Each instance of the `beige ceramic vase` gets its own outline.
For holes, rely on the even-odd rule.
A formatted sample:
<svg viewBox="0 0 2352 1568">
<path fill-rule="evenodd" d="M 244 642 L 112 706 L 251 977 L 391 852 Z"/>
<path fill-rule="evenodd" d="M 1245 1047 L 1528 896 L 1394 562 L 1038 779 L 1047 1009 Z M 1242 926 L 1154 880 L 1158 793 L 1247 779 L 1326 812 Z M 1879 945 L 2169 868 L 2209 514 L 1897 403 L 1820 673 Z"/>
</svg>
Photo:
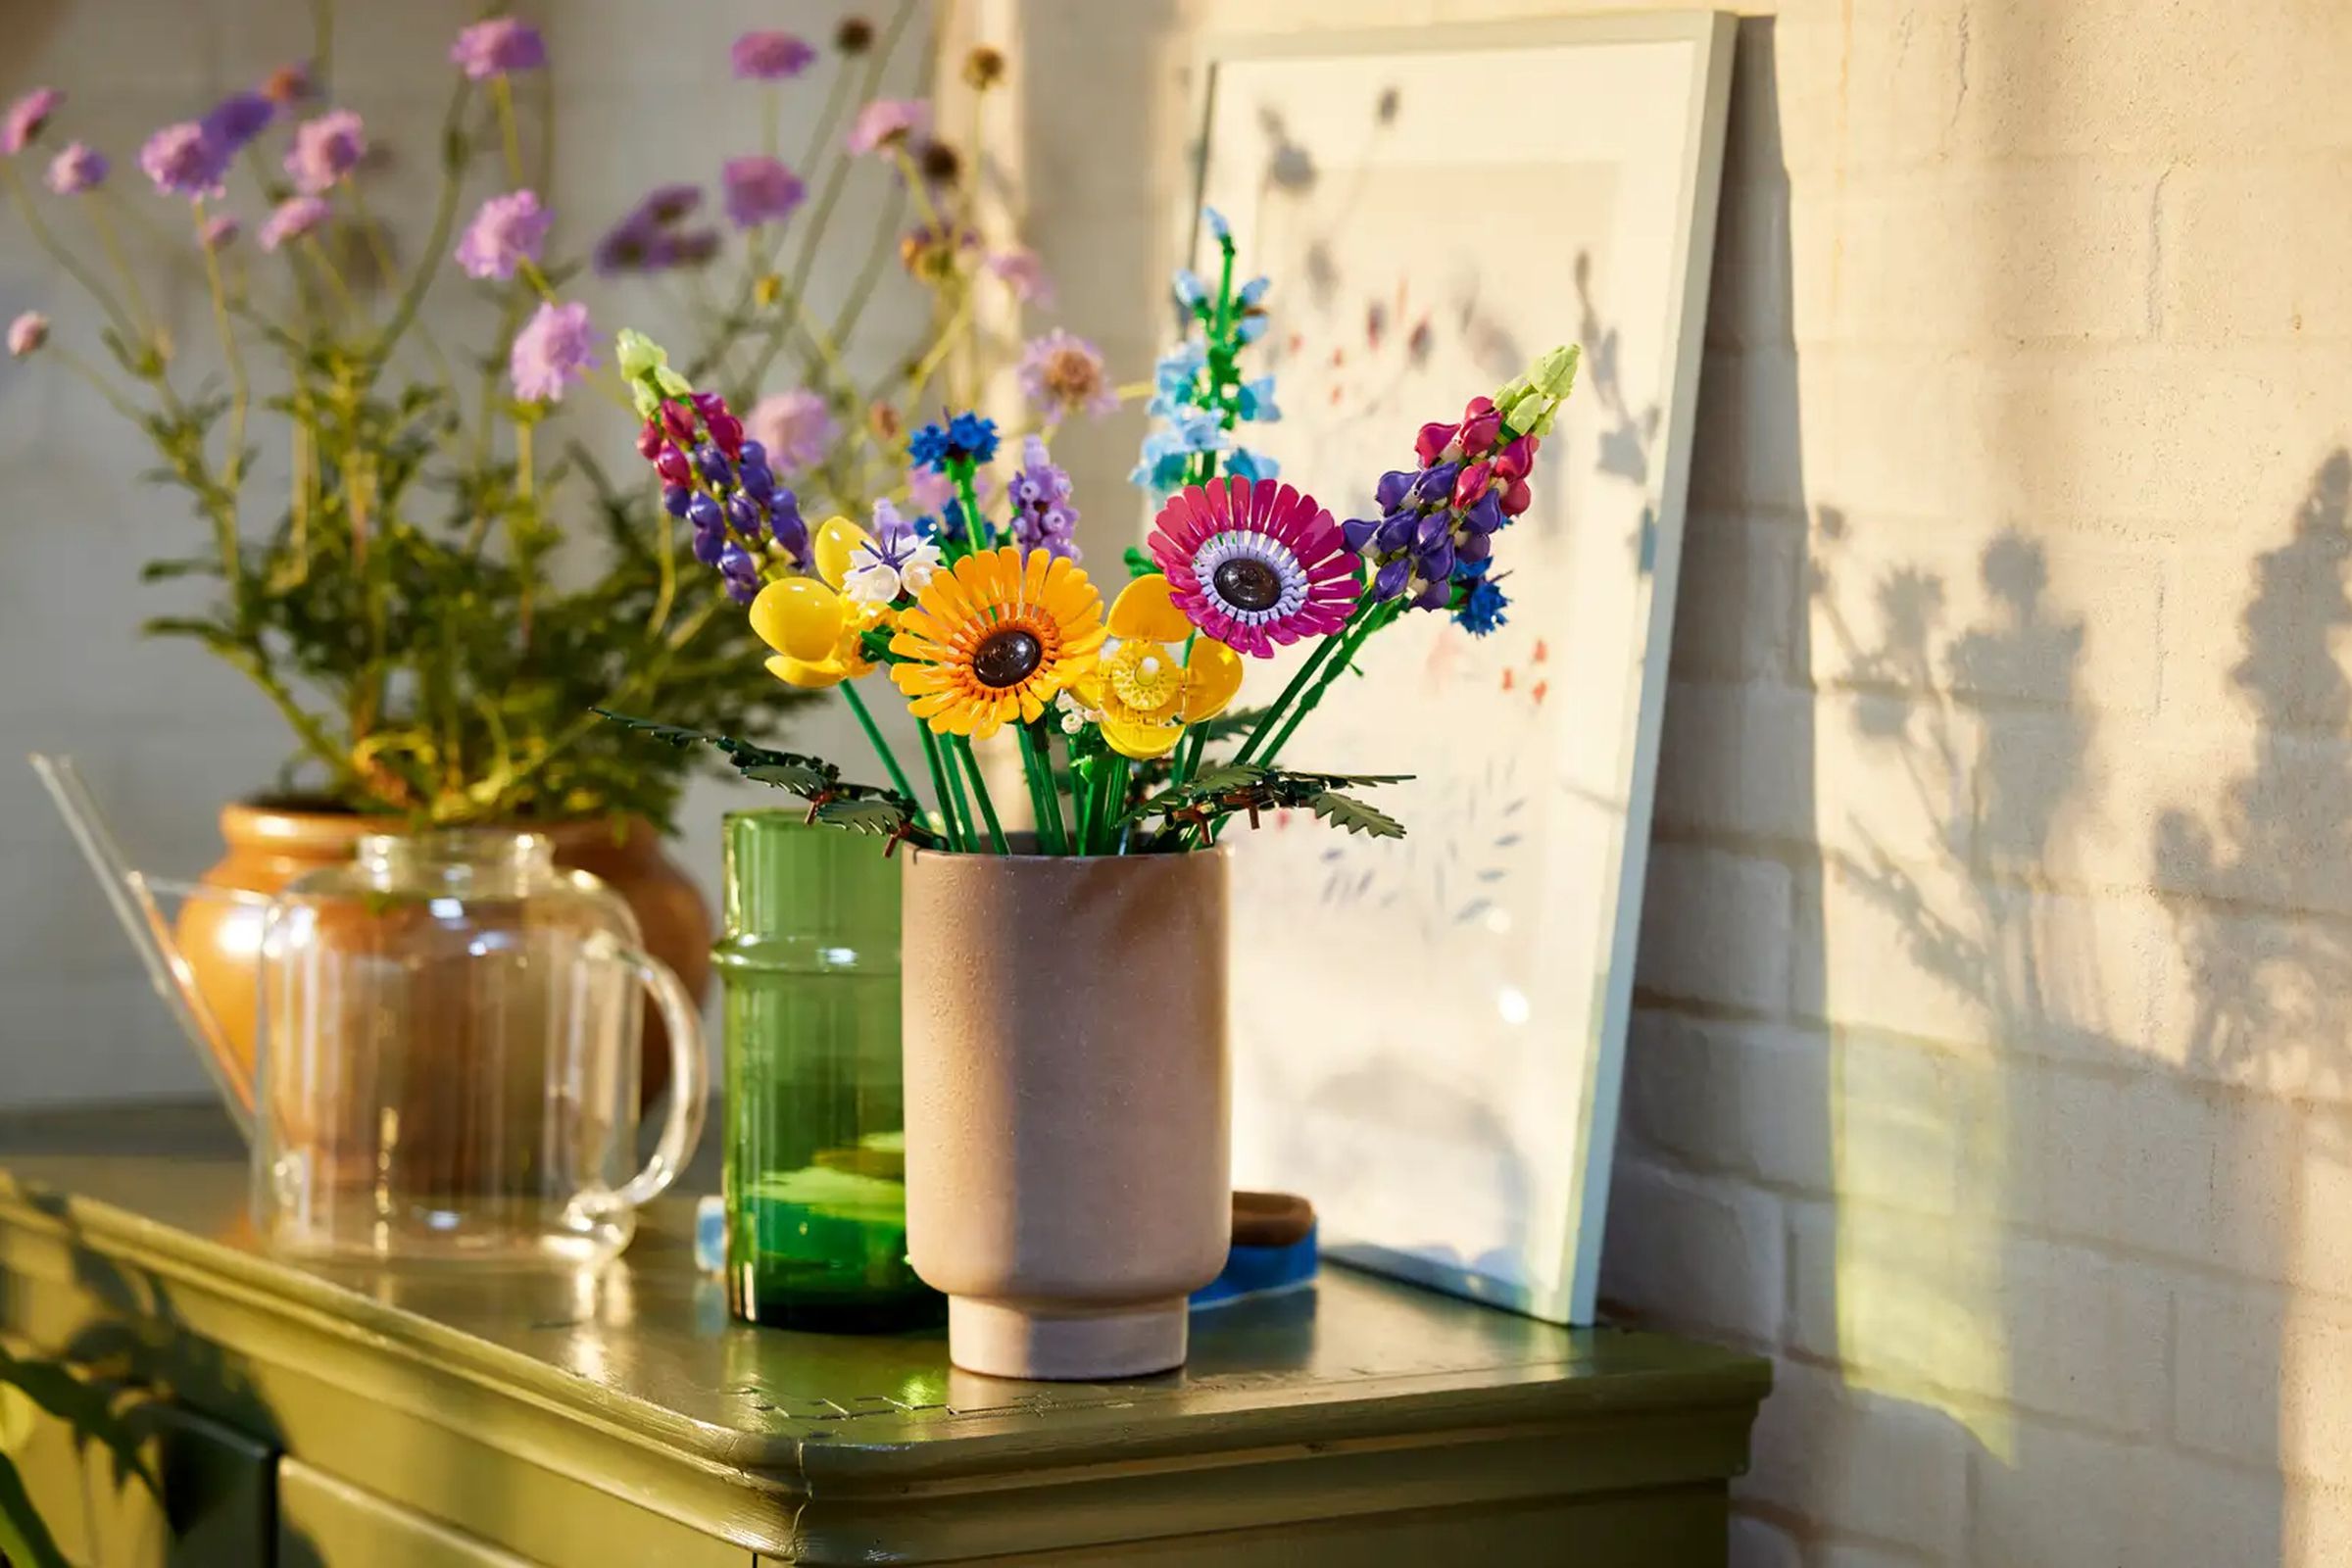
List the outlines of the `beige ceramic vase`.
<svg viewBox="0 0 2352 1568">
<path fill-rule="evenodd" d="M 1226 1040 L 1227 867 L 1221 851 L 1176 856 L 1058 858 L 908 852 L 904 876 L 904 1029 L 908 1254 L 917 1275 L 949 1297 L 951 1360 L 968 1371 L 1013 1378 L 1105 1379 L 1168 1371 L 1186 1358 L 1188 1296 L 1220 1272 L 1230 1241 L 1229 1097 Z"/>
</svg>

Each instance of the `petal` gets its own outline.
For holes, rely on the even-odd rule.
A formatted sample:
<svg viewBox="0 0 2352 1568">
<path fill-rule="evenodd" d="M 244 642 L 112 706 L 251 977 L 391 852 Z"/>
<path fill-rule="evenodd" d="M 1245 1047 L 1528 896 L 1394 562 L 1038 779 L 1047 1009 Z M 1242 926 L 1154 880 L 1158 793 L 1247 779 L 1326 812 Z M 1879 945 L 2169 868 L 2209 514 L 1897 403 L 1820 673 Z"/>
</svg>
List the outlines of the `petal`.
<svg viewBox="0 0 2352 1568">
<path fill-rule="evenodd" d="M 755 633 L 775 651 L 806 661 L 821 661 L 830 654 L 840 639 L 845 619 L 845 607 L 839 595 L 825 584 L 804 577 L 790 577 L 765 585 L 755 598 L 748 616 Z"/>
<path fill-rule="evenodd" d="M 812 553 L 818 574 L 826 584 L 838 588 L 842 586 L 851 567 L 851 557 L 854 550 L 872 545 L 871 537 L 863 528 L 845 516 L 835 515 L 818 526 L 812 540 Z"/>
<path fill-rule="evenodd" d="M 1141 723 L 1106 714 L 1101 725 L 1102 739 L 1115 753 L 1131 759 L 1148 760 L 1164 756 L 1174 748 L 1183 733 L 1183 726 Z"/>
<path fill-rule="evenodd" d="M 1188 675 L 1181 713 L 1187 723 L 1212 718 L 1227 708 L 1242 684 L 1245 667 L 1243 661 L 1229 646 L 1209 638 L 1197 639 L 1187 662 Z"/>
<path fill-rule="evenodd" d="M 1109 613 L 1107 629 L 1111 636 L 1164 643 L 1180 641 L 1194 630 L 1189 617 L 1172 601 L 1173 584 L 1163 573 L 1135 578 L 1120 593 Z"/>
<path fill-rule="evenodd" d="M 824 689 L 837 684 L 845 677 L 846 671 L 834 662 L 812 662 L 775 654 L 765 662 L 765 668 L 782 682 L 800 689 Z"/>
</svg>

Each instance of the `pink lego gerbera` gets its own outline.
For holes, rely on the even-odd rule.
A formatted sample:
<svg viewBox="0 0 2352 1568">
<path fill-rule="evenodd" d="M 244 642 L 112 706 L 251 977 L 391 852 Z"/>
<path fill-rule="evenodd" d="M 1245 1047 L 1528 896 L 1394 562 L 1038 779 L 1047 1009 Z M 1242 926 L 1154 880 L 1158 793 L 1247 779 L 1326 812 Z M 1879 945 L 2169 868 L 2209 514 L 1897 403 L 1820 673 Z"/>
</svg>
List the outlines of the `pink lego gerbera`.
<svg viewBox="0 0 2352 1568">
<path fill-rule="evenodd" d="M 1313 498 L 1269 478 L 1253 482 L 1236 477 L 1189 487 L 1168 498 L 1148 540 L 1152 557 L 1170 580 L 1170 599 L 1200 631 L 1244 654 L 1271 658 L 1275 647 L 1340 630 L 1355 608 L 1361 591 L 1338 523 Z"/>
</svg>

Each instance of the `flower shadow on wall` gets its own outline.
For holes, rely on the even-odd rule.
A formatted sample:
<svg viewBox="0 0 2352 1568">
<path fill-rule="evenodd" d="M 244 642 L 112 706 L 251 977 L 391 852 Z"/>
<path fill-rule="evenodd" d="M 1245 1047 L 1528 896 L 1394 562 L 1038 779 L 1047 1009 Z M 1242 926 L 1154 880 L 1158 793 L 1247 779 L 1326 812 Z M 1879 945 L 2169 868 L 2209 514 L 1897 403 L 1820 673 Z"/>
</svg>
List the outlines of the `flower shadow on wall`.
<svg viewBox="0 0 2352 1568">
<path fill-rule="evenodd" d="M 2191 1069 L 2222 1080 L 2332 1102 L 2352 1098 L 2352 772 L 2340 741 L 2352 728 L 2352 688 L 2333 651 L 2352 621 L 2347 572 L 2352 560 L 2352 455 L 2339 448 L 2316 470 L 2288 540 L 2254 561 L 2251 598 L 2242 618 L 2243 657 L 2228 677 L 2257 726 L 2250 765 L 2226 787 L 2213 824 L 2182 808 L 2168 810 L 2157 825 L 2154 854 L 2159 875 L 2169 887 L 2207 891 L 2228 901 L 2183 905 L 2178 931 L 2194 998 L 2187 1042 Z M 2323 1125 L 2331 1154 L 2346 1153 L 2346 1126 L 2332 1117 Z"/>
<path fill-rule="evenodd" d="M 2280 1322 L 2208 1269 L 2281 1276 L 2296 1239 L 2278 1197 L 2309 1174 L 2268 1105 L 2203 1079 L 2257 1077 L 2263 1055 L 2324 1024 L 2340 1040 L 2352 949 L 2342 934 L 2243 920 L 2200 903 L 2181 925 L 2199 1000 L 2188 1077 L 2156 1055 L 2143 988 L 2148 958 L 2129 923 L 2145 903 L 2075 868 L 2078 841 L 2107 829 L 2106 774 L 2133 763 L 2095 729 L 2083 671 L 2091 628 L 2053 591 L 2044 545 L 2008 533 L 1981 553 L 1976 611 L 1960 617 L 1957 585 L 1915 565 L 1881 567 L 1858 619 L 1835 580 L 1855 531 L 1826 507 L 1816 528 L 1816 615 L 1843 663 L 1834 678 L 1859 757 L 1852 783 L 1824 800 L 1824 1019 L 1830 1029 L 1837 1240 L 1833 1279 L 1797 1279 L 1794 1294 L 1832 1293 L 1835 1336 L 1797 1314 L 1796 1348 L 1835 1356 L 1849 1386 L 1943 1411 L 1964 1430 L 1973 1539 L 1984 1561 L 2280 1561 L 2285 1500 L 2271 1475 L 2234 1475 L 2226 1508 L 2180 1483 L 2215 1458 L 2268 1467 L 2284 1415 Z M 2227 845 L 2175 812 L 2159 828 L 2158 858 L 2262 897 L 2292 901 L 2322 858 L 2352 844 L 2341 805 L 2317 825 L 2292 801 L 2345 798 L 2341 761 L 2319 792 L 2285 724 L 2352 719 L 2352 695 L 2326 643 L 2352 615 L 2345 581 L 2352 466 L 2340 454 L 2320 469 L 2288 544 L 2258 560 L 2238 682 L 2261 722 L 2256 770 L 2230 789 Z M 2082 1478 L 2064 1514 L 2025 1504 L 2059 1474 Z"/>
</svg>

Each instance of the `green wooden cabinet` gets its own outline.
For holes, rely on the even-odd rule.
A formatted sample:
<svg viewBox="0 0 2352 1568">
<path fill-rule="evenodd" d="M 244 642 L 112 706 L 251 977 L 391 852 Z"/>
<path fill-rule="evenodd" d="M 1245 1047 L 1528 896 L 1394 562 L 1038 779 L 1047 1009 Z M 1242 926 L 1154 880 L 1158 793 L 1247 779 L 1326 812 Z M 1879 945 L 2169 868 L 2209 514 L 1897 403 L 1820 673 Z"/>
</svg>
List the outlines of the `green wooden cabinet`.
<svg viewBox="0 0 2352 1568">
<path fill-rule="evenodd" d="M 245 1221 L 243 1152 L 211 1114 L 184 1108 L 0 1120 L 0 1334 L 48 1350 L 106 1332 L 134 1348 L 119 1368 L 234 1452 L 201 1488 L 267 1542 L 203 1555 L 121 1559 L 318 1568 L 907 1563 L 1255 1567 L 1305 1563 L 1573 1562 L 1588 1568 L 1681 1568 L 1724 1561 L 1728 1480 L 1744 1466 L 1748 1429 L 1770 1374 L 1759 1360 L 1659 1336 L 1611 1330 L 1566 1331 L 1338 1268 L 1309 1293 L 1235 1304 L 1197 1316 L 1193 1363 L 1179 1375 L 1102 1386 L 1004 1383 L 951 1369 L 936 1332 L 858 1339 L 790 1333 L 732 1323 L 719 1285 L 692 1270 L 685 1201 L 656 1205 L 629 1253 L 600 1280 L 296 1265 L 270 1256 Z"/>
</svg>

